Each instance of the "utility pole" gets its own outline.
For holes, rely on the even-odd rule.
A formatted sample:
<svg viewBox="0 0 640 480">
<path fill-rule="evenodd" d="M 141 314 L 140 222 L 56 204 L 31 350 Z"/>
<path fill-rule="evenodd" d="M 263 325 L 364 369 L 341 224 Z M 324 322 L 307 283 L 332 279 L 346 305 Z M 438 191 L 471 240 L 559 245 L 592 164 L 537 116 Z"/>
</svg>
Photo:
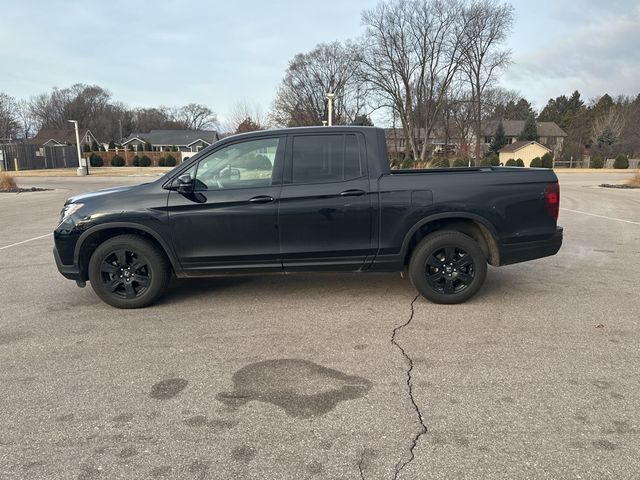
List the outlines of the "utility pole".
<svg viewBox="0 0 640 480">
<path fill-rule="evenodd" d="M 81 152 L 79 135 L 78 124 L 77 120 L 68 120 L 69 123 L 73 123 L 75 127 L 75 131 L 76 141 L 78 159 L 78 163 L 77 176 L 83 176 L 87 174 L 87 171 L 82 167 Z"/>
<path fill-rule="evenodd" d="M 326 98 L 328 102 L 328 117 L 327 122 L 328 120 L 328 126 L 332 126 L 333 106 L 333 100 L 335 96 L 335 93 L 330 92 L 326 94 Z"/>
</svg>

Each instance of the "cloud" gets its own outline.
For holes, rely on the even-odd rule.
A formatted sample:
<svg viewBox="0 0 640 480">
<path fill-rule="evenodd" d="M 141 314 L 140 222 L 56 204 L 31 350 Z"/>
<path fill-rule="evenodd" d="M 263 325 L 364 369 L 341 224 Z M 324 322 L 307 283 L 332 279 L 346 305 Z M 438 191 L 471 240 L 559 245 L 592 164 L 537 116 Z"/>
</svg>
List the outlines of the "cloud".
<svg viewBox="0 0 640 480">
<path fill-rule="evenodd" d="M 548 98 L 570 93 L 577 89 L 588 99 L 605 93 L 635 95 L 640 93 L 640 48 L 640 6 L 620 1 L 611 1 L 605 13 L 601 2 L 583 0 L 562 13 L 563 20 L 553 32 L 540 32 L 541 36 L 547 38 L 545 42 L 528 50 L 522 48 L 514 52 L 514 63 L 506 74 L 503 83 L 516 86 L 526 96 L 535 100 L 539 108 L 543 106 Z"/>
</svg>

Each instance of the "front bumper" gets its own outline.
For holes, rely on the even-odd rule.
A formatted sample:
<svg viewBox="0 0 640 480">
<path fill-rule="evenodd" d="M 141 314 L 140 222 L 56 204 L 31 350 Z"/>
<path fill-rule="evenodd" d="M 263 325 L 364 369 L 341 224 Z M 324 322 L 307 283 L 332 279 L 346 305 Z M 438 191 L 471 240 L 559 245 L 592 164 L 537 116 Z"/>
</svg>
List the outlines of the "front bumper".
<svg viewBox="0 0 640 480">
<path fill-rule="evenodd" d="M 75 265 L 66 265 L 61 262 L 60 256 L 56 247 L 54 247 L 53 252 L 54 257 L 58 271 L 66 278 L 73 280 L 80 281 L 81 279 L 80 273 L 78 267 Z"/>
<path fill-rule="evenodd" d="M 500 265 L 507 265 L 536 259 L 554 255 L 558 252 L 561 247 L 563 239 L 563 227 L 557 227 L 555 233 L 548 239 L 538 241 L 513 244 L 503 244 L 500 249 Z"/>
</svg>

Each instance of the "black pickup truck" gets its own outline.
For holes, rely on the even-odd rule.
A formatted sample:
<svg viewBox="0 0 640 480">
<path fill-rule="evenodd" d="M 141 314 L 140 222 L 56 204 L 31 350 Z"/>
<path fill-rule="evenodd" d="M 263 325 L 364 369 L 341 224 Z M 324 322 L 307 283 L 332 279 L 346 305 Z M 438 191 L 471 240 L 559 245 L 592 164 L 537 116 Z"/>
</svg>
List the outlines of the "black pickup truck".
<svg viewBox="0 0 640 480">
<path fill-rule="evenodd" d="M 83 287 L 88 279 L 99 298 L 118 308 L 141 308 L 155 302 L 166 290 L 173 272 L 177 277 L 204 277 L 243 273 L 313 271 L 348 271 L 353 272 L 406 271 L 416 289 L 426 298 L 437 303 L 460 303 L 472 297 L 484 283 L 488 263 L 497 267 L 556 254 L 562 244 L 562 228 L 557 226 L 560 187 L 553 170 L 495 167 L 412 170 L 390 170 L 383 130 L 369 127 L 314 127 L 262 131 L 225 138 L 195 155 L 154 182 L 78 195 L 66 201 L 55 234 L 54 256 L 60 273 Z"/>
</svg>

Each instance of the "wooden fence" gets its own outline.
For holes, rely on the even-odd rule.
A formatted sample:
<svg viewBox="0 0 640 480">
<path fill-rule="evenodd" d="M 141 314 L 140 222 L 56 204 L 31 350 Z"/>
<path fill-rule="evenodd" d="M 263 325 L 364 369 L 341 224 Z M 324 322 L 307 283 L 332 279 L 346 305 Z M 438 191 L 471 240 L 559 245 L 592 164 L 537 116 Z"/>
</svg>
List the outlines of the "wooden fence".
<svg viewBox="0 0 640 480">
<path fill-rule="evenodd" d="M 75 146 L 47 147 L 33 144 L 17 143 L 11 143 L 9 144 L 0 144 L 0 169 L 5 170 L 22 170 L 41 169 L 64 168 L 78 168 L 77 150 Z"/>
</svg>

